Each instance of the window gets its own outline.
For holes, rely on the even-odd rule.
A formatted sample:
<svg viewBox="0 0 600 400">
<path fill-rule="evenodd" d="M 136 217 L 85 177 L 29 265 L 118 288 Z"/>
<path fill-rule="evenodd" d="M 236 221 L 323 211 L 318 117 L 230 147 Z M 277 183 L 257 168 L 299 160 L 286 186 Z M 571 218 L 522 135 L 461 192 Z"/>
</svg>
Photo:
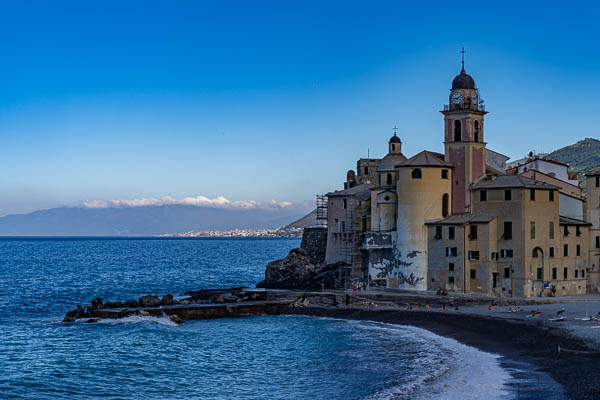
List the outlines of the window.
<svg viewBox="0 0 600 400">
<path fill-rule="evenodd" d="M 549 239 L 554 239 L 554 222 L 549 222 Z"/>
<path fill-rule="evenodd" d="M 449 263 L 449 267 L 448 265 L 449 271 L 454 271 L 455 269 L 455 264 L 453 263 Z"/>
<path fill-rule="evenodd" d="M 549 257 L 552 258 L 554 257 L 554 247 L 550 247 L 549 250 Z"/>
<path fill-rule="evenodd" d="M 492 252 L 491 255 L 491 259 L 494 260 L 498 260 L 499 258 L 499 253 L 497 252 Z"/>
<path fill-rule="evenodd" d="M 366 232 L 367 230 L 367 219 L 366 215 L 364 215 L 361 217 L 362 227 L 362 232 Z"/>
<path fill-rule="evenodd" d="M 388 186 L 391 185 L 392 185 L 392 175 L 391 173 L 387 173 L 386 178 L 386 182 Z"/>
<path fill-rule="evenodd" d="M 575 269 L 574 274 L 574 278 L 578 278 L 578 271 L 579 270 Z"/>
<path fill-rule="evenodd" d="M 442 169 L 441 174 L 441 178 L 444 179 L 449 179 L 448 170 L 444 169 Z"/>
<path fill-rule="evenodd" d="M 391 147 L 393 153 L 395 150 L 395 144 L 392 144 Z"/>
<path fill-rule="evenodd" d="M 343 221 L 342 220 L 341 225 L 342 232 L 345 232 L 345 221 Z"/>
<path fill-rule="evenodd" d="M 581 236 L 581 230 L 579 226 L 576 226 L 576 236 Z"/>
<path fill-rule="evenodd" d="M 461 134 L 462 130 L 461 127 L 461 123 L 459 120 L 455 120 L 454 123 L 454 141 L 456 142 L 460 142 L 461 140 Z"/>
<path fill-rule="evenodd" d="M 553 190 L 549 190 L 549 201 L 552 202 L 554 201 L 554 192 Z"/>
<path fill-rule="evenodd" d="M 434 227 L 436 228 L 435 239 L 441 239 L 442 237 L 442 228 L 443 227 L 439 226 Z"/>
<path fill-rule="evenodd" d="M 479 121 L 475 120 L 477 121 L 474 121 L 474 140 L 475 142 L 479 142 Z"/>
<path fill-rule="evenodd" d="M 578 243 L 578 245 L 576 245 L 576 256 L 579 256 L 577 257 L 581 256 L 581 247 Z"/>
<path fill-rule="evenodd" d="M 511 239 L 512 237 L 512 222 L 508 221 L 505 221 L 504 224 L 504 233 L 503 235 L 504 239 Z"/>
<path fill-rule="evenodd" d="M 585 271 L 583 268 L 581 271 L 581 278 L 585 278 Z"/>
<path fill-rule="evenodd" d="M 563 251 L 563 255 L 564 257 L 568 257 L 568 244 L 564 244 Z"/>
<path fill-rule="evenodd" d="M 421 170 L 422 169 L 417 168 L 413 169 L 411 175 L 412 179 L 421 179 L 422 175 Z"/>
<path fill-rule="evenodd" d="M 477 225 L 470 225 L 470 230 L 469 239 L 477 239 Z"/>
<path fill-rule="evenodd" d="M 366 166 L 365 165 L 364 170 L 365 175 L 368 175 L 368 166 Z"/>
<path fill-rule="evenodd" d="M 509 189 L 508 189 L 504 191 L 504 198 L 507 202 L 508 201 L 512 200 L 512 191 Z"/>
<path fill-rule="evenodd" d="M 469 251 L 469 259 L 472 260 L 479 260 L 479 251 Z"/>
<path fill-rule="evenodd" d="M 502 259 L 503 258 L 512 258 L 513 256 L 513 250 L 511 249 L 502 249 L 500 253 Z"/>
<path fill-rule="evenodd" d="M 530 222 L 530 237 L 531 239 L 535 239 L 535 222 L 531 221 L 533 222 Z"/>
<path fill-rule="evenodd" d="M 448 239 L 455 239 L 455 227 L 449 227 L 448 230 Z"/>
<path fill-rule="evenodd" d="M 510 268 L 504 268 L 504 278 L 506 279 L 510 278 Z"/>
<path fill-rule="evenodd" d="M 596 236 L 596 243 L 595 247 L 598 248 L 600 248 L 600 236 Z"/>
<path fill-rule="evenodd" d="M 567 227 L 565 224 L 564 229 L 564 235 L 565 237 L 569 235 L 568 225 Z"/>
<path fill-rule="evenodd" d="M 457 247 L 446 247 L 446 256 L 449 257 L 456 257 L 457 255 Z"/>
<path fill-rule="evenodd" d="M 442 215 L 445 219 L 448 216 L 449 212 L 449 196 L 448 194 L 444 194 L 442 197 Z"/>
<path fill-rule="evenodd" d="M 537 280 L 542 280 L 543 278 L 543 269 L 541 268 L 537 268 Z"/>
<path fill-rule="evenodd" d="M 449 281 L 448 279 L 449 284 L 453 284 L 454 282 L 454 278 L 453 276 L 449 276 Z"/>
<path fill-rule="evenodd" d="M 534 248 L 532 253 L 532 257 L 537 258 L 538 256 L 538 248 L 536 248 L 538 247 Z"/>
<path fill-rule="evenodd" d="M 530 199 L 531 201 L 535 201 L 535 189 L 530 189 Z"/>
<path fill-rule="evenodd" d="M 480 201 L 485 202 L 483 201 L 487 201 L 487 191 L 485 190 L 480 190 Z"/>
<path fill-rule="evenodd" d="M 596 176 L 595 183 L 596 183 L 596 187 L 600 187 L 600 176 Z"/>
<path fill-rule="evenodd" d="M 568 268 L 566 267 L 564 268 L 563 269 L 563 279 L 566 280 L 568 279 Z"/>
<path fill-rule="evenodd" d="M 346 209 L 347 207 L 347 199 L 343 199 L 343 209 Z"/>
<path fill-rule="evenodd" d="M 552 280 L 557 280 L 557 268 L 552 268 Z"/>
<path fill-rule="evenodd" d="M 472 279 L 476 279 L 476 271 L 475 269 L 471 269 L 470 272 L 470 278 Z"/>
</svg>

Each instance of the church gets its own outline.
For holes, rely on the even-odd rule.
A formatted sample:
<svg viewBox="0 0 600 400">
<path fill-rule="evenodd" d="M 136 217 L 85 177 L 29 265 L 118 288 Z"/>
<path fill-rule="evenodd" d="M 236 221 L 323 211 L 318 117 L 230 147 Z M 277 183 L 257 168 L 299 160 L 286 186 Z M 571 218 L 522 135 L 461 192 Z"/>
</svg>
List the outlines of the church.
<svg viewBox="0 0 600 400">
<path fill-rule="evenodd" d="M 360 158 L 355 169 L 347 171 L 344 189 L 330 192 L 322 200 L 320 218 L 326 226 L 326 242 L 325 263 L 338 266 L 340 282 L 348 287 L 353 281 L 362 281 L 372 288 L 385 288 L 419 292 L 445 290 L 449 292 L 514 297 L 560 296 L 599 292 L 600 282 L 600 173 L 587 175 L 587 198 L 566 164 L 531 156 L 516 166 L 507 167 L 508 157 L 487 148 L 485 124 L 486 109 L 473 77 L 466 73 L 463 58 L 461 71 L 452 81 L 448 102 L 442 109 L 444 154 L 425 150 L 407 158 L 402 152 L 402 141 L 395 131 L 388 143 L 388 154 L 382 158 Z"/>
</svg>

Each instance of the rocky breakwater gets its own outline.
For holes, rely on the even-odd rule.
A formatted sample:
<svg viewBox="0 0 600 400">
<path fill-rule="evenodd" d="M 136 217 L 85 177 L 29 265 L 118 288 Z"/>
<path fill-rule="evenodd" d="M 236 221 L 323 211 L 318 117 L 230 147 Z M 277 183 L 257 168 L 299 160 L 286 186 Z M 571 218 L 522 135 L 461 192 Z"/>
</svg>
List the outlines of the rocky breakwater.
<svg viewBox="0 0 600 400">
<path fill-rule="evenodd" d="M 206 319 L 247 315 L 276 314 L 296 298 L 289 298 L 282 294 L 274 296 L 267 291 L 241 288 L 191 291 L 175 297 L 169 293 L 161 297 L 154 295 L 145 295 L 136 300 L 108 302 L 104 303 L 100 298 L 93 299 L 89 305 L 79 305 L 74 309 L 68 312 L 64 318 L 63 322 L 72 322 L 85 319 L 86 322 L 96 322 L 100 319 L 106 318 L 115 319 L 133 316 L 152 316 L 156 317 L 167 316 L 174 322 L 179 324 L 183 319 Z"/>
<path fill-rule="evenodd" d="M 337 276 L 339 265 L 335 264 L 325 265 L 316 261 L 307 250 L 300 248 L 293 248 L 285 258 L 269 262 L 266 267 L 264 280 L 256 285 L 260 288 L 285 289 L 321 289 L 321 283 L 328 289 L 336 288 L 340 286 Z"/>
</svg>

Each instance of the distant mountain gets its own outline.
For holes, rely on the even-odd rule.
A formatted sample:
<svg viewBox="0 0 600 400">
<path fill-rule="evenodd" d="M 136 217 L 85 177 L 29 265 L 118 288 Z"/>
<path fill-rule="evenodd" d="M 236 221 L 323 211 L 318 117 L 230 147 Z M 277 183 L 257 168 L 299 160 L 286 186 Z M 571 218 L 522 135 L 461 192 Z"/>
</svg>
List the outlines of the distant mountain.
<svg viewBox="0 0 600 400">
<path fill-rule="evenodd" d="M 317 218 L 317 211 L 316 209 L 299 219 L 283 227 L 282 229 L 290 229 L 294 228 L 298 229 L 302 229 L 309 226 L 316 225 L 317 221 L 316 216 Z"/>
<path fill-rule="evenodd" d="M 120 236 L 150 236 L 181 232 L 244 229 L 271 229 L 286 225 L 289 221 L 300 217 L 304 213 L 296 208 L 288 207 L 277 209 L 233 209 L 184 205 L 163 205 L 157 206 L 92 208 L 80 207 L 63 207 L 33 212 L 28 214 L 10 215 L 0 218 L 0 235 L 7 236 Z"/>
<path fill-rule="evenodd" d="M 597 167 L 600 166 L 600 140 L 591 138 L 586 138 L 572 145 L 567 146 L 554 151 L 546 157 L 561 162 L 566 163 L 576 171 L 579 172 L 584 172 Z"/>
</svg>

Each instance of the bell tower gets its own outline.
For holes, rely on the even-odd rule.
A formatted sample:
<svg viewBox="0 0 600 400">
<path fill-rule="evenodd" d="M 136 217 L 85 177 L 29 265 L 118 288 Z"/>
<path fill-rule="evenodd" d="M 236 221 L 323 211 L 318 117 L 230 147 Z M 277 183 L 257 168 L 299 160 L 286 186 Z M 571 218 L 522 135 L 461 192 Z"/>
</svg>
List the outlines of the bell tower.
<svg viewBox="0 0 600 400">
<path fill-rule="evenodd" d="M 473 78 L 466 73 L 464 66 L 464 47 L 461 51 L 462 55 L 462 65 L 461 72 L 453 80 L 448 103 L 441 112 L 444 116 L 444 132 L 445 160 L 453 164 L 452 201 L 452 213 L 462 213 L 470 211 L 470 195 L 469 188 L 471 184 L 485 174 L 486 168 L 486 143 L 484 139 L 484 118 L 486 111 L 477 89 Z"/>
</svg>

